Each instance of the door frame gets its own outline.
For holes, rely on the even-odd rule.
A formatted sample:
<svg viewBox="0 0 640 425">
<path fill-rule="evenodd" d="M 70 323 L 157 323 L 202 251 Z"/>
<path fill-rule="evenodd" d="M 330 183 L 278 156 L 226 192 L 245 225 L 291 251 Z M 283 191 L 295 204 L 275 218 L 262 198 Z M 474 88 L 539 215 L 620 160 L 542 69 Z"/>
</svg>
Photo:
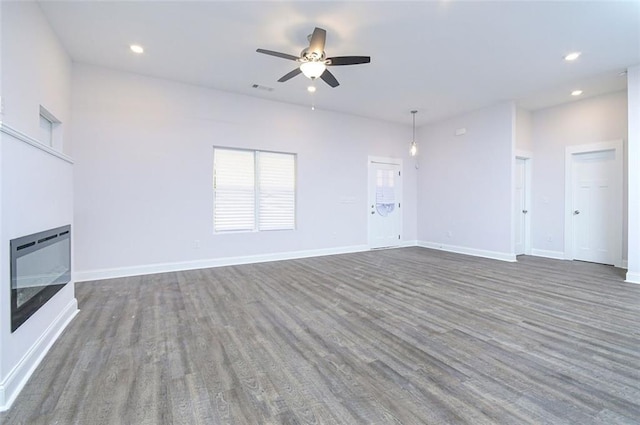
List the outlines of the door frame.
<svg viewBox="0 0 640 425">
<path fill-rule="evenodd" d="M 618 204 L 619 213 L 619 231 L 615 231 L 615 238 L 612 255 L 615 267 L 622 267 L 622 252 L 623 230 L 624 226 L 623 219 L 623 146 L 624 148 L 623 139 L 588 144 L 569 146 L 565 147 L 565 199 L 564 230 L 564 258 L 567 260 L 574 260 L 574 234 L 572 214 L 573 200 L 573 163 L 574 155 L 604 151 L 613 150 L 615 158 L 614 162 L 616 169 L 614 185 L 616 192 L 614 195 Z"/>
<path fill-rule="evenodd" d="M 372 245 L 371 236 L 372 217 L 371 216 L 369 206 L 373 202 L 375 205 L 375 199 L 371 199 L 371 195 L 372 191 L 369 185 L 371 181 L 373 167 L 372 164 L 383 164 L 396 165 L 400 167 L 401 189 L 399 192 L 399 196 L 398 203 L 403 203 L 403 195 L 404 185 L 402 180 L 404 172 L 402 159 L 398 158 L 386 157 L 368 156 L 367 165 L 367 183 L 366 187 L 367 193 L 367 208 L 365 209 L 367 216 L 367 242 L 370 250 Z M 404 240 L 403 223 L 403 209 L 400 207 L 399 215 L 400 239 L 397 246 L 401 246 Z"/>
<path fill-rule="evenodd" d="M 531 239 L 531 217 L 532 213 L 531 190 L 532 172 L 533 152 L 522 150 L 515 150 L 514 167 L 514 173 L 512 194 L 515 196 L 515 174 L 516 160 L 520 159 L 524 160 L 525 171 L 524 175 L 525 183 L 525 203 L 528 212 L 525 216 L 524 230 L 525 234 L 525 238 L 524 255 L 531 255 L 532 248 Z M 515 243 L 514 239 L 515 235 L 515 217 L 513 217 L 512 234 L 512 251 L 515 257 Z"/>
</svg>

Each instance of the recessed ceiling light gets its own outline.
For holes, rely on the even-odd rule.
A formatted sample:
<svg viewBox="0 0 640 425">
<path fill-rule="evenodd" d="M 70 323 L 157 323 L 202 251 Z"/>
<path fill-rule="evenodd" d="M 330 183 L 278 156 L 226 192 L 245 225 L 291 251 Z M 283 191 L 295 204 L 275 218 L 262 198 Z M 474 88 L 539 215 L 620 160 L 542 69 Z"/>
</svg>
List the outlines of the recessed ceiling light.
<svg viewBox="0 0 640 425">
<path fill-rule="evenodd" d="M 577 59 L 581 54 L 581 52 L 572 52 L 563 57 L 565 61 L 573 61 Z"/>
<path fill-rule="evenodd" d="M 571 95 L 574 96 L 578 96 L 582 94 L 583 93 L 582 90 L 575 90 L 571 92 Z"/>
<path fill-rule="evenodd" d="M 135 53 L 140 54 L 141 54 L 144 52 L 144 48 L 142 46 L 134 44 L 130 45 L 130 50 Z"/>
<path fill-rule="evenodd" d="M 316 87 L 314 86 L 308 86 L 307 88 L 308 92 L 312 93 L 316 92 Z"/>
</svg>

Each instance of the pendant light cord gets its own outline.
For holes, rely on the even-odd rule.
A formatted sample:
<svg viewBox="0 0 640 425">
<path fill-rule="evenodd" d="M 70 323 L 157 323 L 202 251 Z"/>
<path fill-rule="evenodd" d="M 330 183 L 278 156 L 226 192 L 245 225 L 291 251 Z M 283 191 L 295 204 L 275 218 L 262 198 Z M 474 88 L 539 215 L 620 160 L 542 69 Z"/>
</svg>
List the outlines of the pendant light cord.
<svg viewBox="0 0 640 425">
<path fill-rule="evenodd" d="M 415 116 L 417 112 L 416 110 L 411 111 L 411 112 L 413 116 L 413 139 L 412 139 L 415 144 Z"/>
</svg>

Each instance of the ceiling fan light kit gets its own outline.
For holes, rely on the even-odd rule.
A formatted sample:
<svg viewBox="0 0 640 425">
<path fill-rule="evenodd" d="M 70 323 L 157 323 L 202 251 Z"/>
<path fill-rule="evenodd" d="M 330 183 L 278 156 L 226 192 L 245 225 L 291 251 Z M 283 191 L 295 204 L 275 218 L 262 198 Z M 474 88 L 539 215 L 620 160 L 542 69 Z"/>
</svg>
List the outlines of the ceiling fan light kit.
<svg viewBox="0 0 640 425">
<path fill-rule="evenodd" d="M 301 63 L 297 68 L 281 77 L 277 82 L 285 82 L 301 73 L 311 80 L 320 78 L 333 88 L 337 87 L 339 83 L 335 77 L 326 67 L 337 66 L 352 65 L 370 63 L 370 56 L 353 56 L 333 57 L 327 58 L 324 50 L 326 39 L 326 30 L 316 27 L 313 32 L 308 38 L 309 42 L 309 47 L 304 49 L 299 56 L 263 49 L 257 49 L 257 52 L 281 58 L 295 61 Z"/>
<path fill-rule="evenodd" d="M 324 62 L 305 62 L 300 65 L 300 69 L 305 76 L 313 80 L 321 76 L 326 70 L 326 66 Z"/>
</svg>

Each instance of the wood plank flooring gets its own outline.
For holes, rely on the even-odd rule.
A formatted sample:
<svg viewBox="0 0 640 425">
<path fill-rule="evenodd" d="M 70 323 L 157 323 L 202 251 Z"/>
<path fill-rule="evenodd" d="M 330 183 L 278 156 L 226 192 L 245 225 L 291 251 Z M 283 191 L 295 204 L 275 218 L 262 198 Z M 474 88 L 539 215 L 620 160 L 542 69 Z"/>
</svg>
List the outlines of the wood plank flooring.
<svg viewBox="0 0 640 425">
<path fill-rule="evenodd" d="M 75 284 L 81 311 L 48 354 L 10 410 L 0 415 L 1 424 L 509 424 L 640 424 L 640 286 L 623 282 L 623 270 L 595 264 L 522 257 L 514 264 L 418 248 L 405 248 L 343 255 L 117 279 Z"/>
</svg>

